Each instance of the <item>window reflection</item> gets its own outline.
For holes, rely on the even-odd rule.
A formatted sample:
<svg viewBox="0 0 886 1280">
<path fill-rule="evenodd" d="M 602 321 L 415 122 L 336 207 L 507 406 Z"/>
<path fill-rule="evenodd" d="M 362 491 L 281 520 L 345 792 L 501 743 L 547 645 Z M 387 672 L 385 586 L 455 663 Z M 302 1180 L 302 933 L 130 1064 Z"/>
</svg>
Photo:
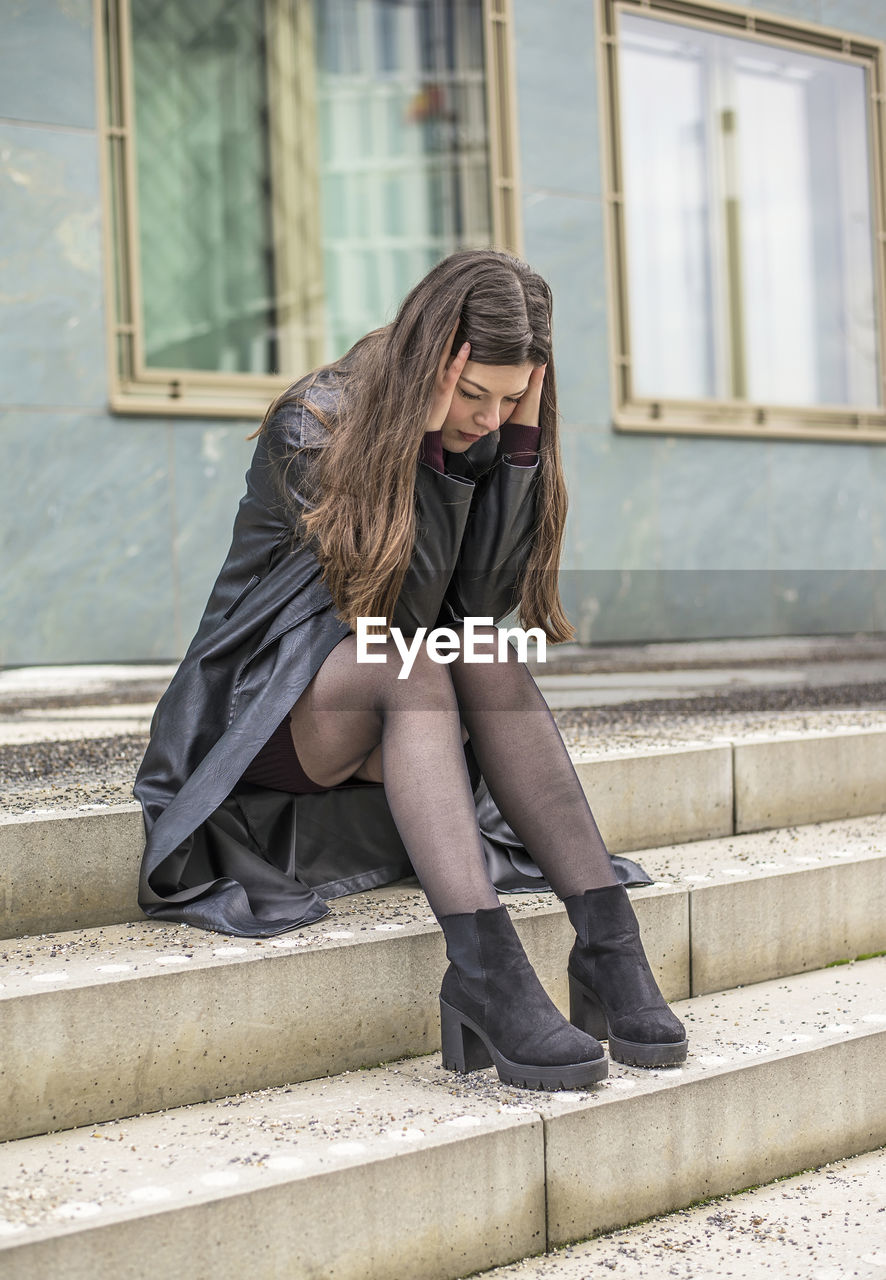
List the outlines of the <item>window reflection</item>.
<svg viewBox="0 0 886 1280">
<path fill-rule="evenodd" d="M 879 404 L 872 219 L 864 69 L 849 62 L 623 13 L 621 17 L 619 71 L 633 392 L 643 398 L 742 400 L 779 405 L 848 405 L 871 407 Z"/>
<path fill-rule="evenodd" d="M 458 247 L 492 242 L 481 0 L 232 0 L 131 0 L 143 359 L 148 368 L 294 374 L 339 354 L 360 335 L 388 319 L 395 303 L 436 261 Z"/>
</svg>

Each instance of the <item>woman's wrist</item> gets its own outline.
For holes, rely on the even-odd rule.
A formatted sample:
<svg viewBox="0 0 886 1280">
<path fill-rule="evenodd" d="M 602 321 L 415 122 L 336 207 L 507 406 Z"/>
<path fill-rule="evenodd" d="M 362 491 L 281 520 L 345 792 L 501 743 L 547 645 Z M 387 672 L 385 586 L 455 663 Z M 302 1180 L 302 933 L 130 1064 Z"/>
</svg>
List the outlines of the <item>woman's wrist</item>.
<svg viewBox="0 0 886 1280">
<path fill-rule="evenodd" d="M 426 432 L 423 437 L 422 446 L 419 458 L 420 462 L 424 462 L 439 472 L 445 473 L 442 440 L 442 427 L 436 431 Z"/>
<path fill-rule="evenodd" d="M 502 455 L 508 455 L 512 463 L 528 466 L 534 465 L 537 460 L 537 453 L 540 434 L 540 427 L 509 421 L 500 426 L 500 450 Z"/>
<path fill-rule="evenodd" d="M 541 427 L 508 421 L 500 426 L 500 437 L 499 450 L 502 455 L 508 455 L 513 464 L 529 466 L 534 465 L 537 460 L 537 451 Z M 424 434 L 419 459 L 439 472 L 445 473 L 441 429 Z"/>
</svg>

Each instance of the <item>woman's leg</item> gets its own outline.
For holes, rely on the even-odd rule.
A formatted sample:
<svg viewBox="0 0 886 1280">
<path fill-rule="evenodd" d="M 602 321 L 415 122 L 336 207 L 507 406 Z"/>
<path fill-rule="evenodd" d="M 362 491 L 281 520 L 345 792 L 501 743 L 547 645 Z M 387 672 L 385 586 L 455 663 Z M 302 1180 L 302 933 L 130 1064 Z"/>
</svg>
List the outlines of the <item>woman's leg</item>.
<svg viewBox="0 0 886 1280">
<path fill-rule="evenodd" d="M 501 906 L 488 875 L 465 758 L 456 695 L 448 671 L 421 651 L 406 680 L 398 680 L 400 662 L 393 643 L 387 643 L 385 663 L 368 665 L 356 662 L 356 637 L 348 636 L 331 652 L 292 710 L 291 723 L 296 749 L 308 777 L 332 787 L 366 765 L 380 741 L 383 781 L 390 810 L 420 881 L 445 936 L 449 966 L 444 975 L 440 998 L 443 1065 L 464 1072 L 494 1064 L 502 1081 L 521 1086 L 555 1088 L 585 1087 L 605 1077 L 609 1066 L 599 1042 L 569 1023 L 552 1003 L 527 959 L 505 907 Z"/>
<path fill-rule="evenodd" d="M 421 651 L 407 679 L 399 680 L 400 658 L 392 641 L 385 650 L 387 661 L 382 664 L 357 663 L 356 636 L 347 636 L 332 650 L 291 711 L 291 727 L 298 756 L 308 777 L 330 787 L 361 771 L 372 780 L 381 745 L 381 777 L 394 821 L 436 917 L 498 906 L 498 898 L 487 871 L 463 748 L 462 730 L 455 694 L 448 671 Z"/>
<path fill-rule="evenodd" d="M 480 770 L 500 811 L 560 898 L 590 889 L 618 883 L 608 853 L 567 750 L 548 707 L 529 670 L 509 644 L 506 660 L 498 661 L 497 642 L 479 650 L 494 659 L 487 663 L 466 663 L 460 653 L 450 667 L 461 716 L 467 728 Z M 495 628 L 476 628 L 476 636 L 486 634 L 495 642 L 498 634 Z"/>
<path fill-rule="evenodd" d="M 488 664 L 465 663 L 460 654 L 452 666 L 453 683 L 480 769 L 500 810 L 565 905 L 578 937 L 568 962 L 571 1020 L 596 1039 L 608 1039 L 610 1055 L 616 1060 L 638 1066 L 675 1065 L 688 1056 L 685 1028 L 666 1005 L 645 955 L 635 914 L 625 889 L 617 880 L 607 851 L 557 727 L 530 672 L 510 647 L 504 661 L 496 659 Z"/>
</svg>

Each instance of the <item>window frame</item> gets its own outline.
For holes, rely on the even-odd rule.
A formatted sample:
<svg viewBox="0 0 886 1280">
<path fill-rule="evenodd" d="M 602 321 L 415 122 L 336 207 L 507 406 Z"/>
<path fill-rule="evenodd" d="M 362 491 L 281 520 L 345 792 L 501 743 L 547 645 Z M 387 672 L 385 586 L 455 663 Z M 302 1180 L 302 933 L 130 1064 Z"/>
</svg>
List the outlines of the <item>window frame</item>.
<svg viewBox="0 0 886 1280">
<path fill-rule="evenodd" d="M 323 360 L 316 346 L 312 347 L 308 319 L 304 366 L 282 375 L 152 368 L 144 364 L 134 134 L 134 116 L 130 0 L 93 0 L 95 68 L 99 130 L 107 357 L 110 409 L 117 414 L 225 418 L 262 418 L 270 400 Z M 493 246 L 522 256 L 523 248 L 515 83 L 513 0 L 482 0 Z M 296 279 L 298 256 L 287 252 L 287 242 L 275 231 L 286 297 L 295 290 L 310 301 L 316 282 Z M 269 23 L 297 30 L 301 9 L 311 0 L 264 0 Z M 283 127 L 292 127 L 293 101 L 282 104 Z M 284 180 L 282 196 L 285 210 L 292 183 Z"/>
<path fill-rule="evenodd" d="M 884 172 L 886 161 L 886 42 L 790 18 L 781 18 L 715 0 L 597 0 L 597 63 L 601 108 L 601 170 L 606 248 L 606 281 L 609 317 L 609 356 L 613 406 L 612 426 L 617 432 L 886 443 L 886 210 L 884 206 Z M 881 406 L 790 406 L 736 399 L 678 399 L 635 396 L 632 385 L 623 171 L 619 132 L 621 118 L 618 77 L 620 14 L 629 13 L 808 53 L 824 54 L 863 68 L 865 73 L 873 236 L 872 250 Z"/>
</svg>

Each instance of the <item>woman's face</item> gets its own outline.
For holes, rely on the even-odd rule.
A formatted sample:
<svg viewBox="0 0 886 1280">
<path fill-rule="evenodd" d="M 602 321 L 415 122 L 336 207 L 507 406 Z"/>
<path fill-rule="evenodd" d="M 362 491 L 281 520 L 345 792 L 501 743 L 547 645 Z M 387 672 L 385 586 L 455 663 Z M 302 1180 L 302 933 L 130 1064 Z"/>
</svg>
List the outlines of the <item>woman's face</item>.
<svg viewBox="0 0 886 1280">
<path fill-rule="evenodd" d="M 521 365 L 496 365 L 480 364 L 468 359 L 454 391 L 449 412 L 442 428 L 442 447 L 449 452 L 464 452 L 483 436 L 495 431 L 514 414 L 527 387 L 533 367 L 531 361 Z"/>
</svg>

